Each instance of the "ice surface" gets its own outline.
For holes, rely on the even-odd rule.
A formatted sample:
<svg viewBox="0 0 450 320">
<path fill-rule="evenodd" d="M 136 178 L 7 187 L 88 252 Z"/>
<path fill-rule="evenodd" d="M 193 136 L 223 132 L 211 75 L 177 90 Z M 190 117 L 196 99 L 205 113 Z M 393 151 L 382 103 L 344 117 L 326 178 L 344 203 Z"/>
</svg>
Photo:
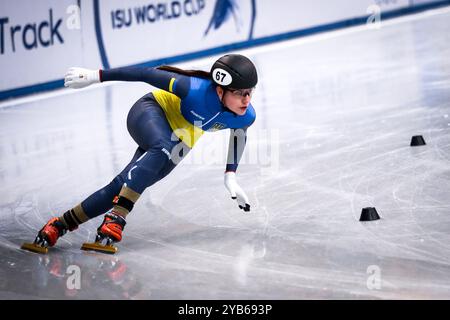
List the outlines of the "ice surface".
<svg viewBox="0 0 450 320">
<path fill-rule="evenodd" d="M 450 88 L 450 11 L 446 9 L 389 22 L 378 29 L 362 27 L 341 32 L 264 47 L 246 52 L 257 65 L 261 79 L 253 100 L 258 120 L 250 129 L 246 153 L 238 171 L 238 180 L 251 199 L 252 211 L 244 214 L 230 198 L 223 185 L 223 173 L 229 132 L 208 133 L 170 176 L 146 190 L 130 215 L 117 256 L 79 251 L 82 243 L 93 238 L 101 216 L 84 224 L 76 231 L 64 236 L 47 256 L 20 251 L 21 242 L 33 240 L 37 232 L 50 217 L 61 214 L 110 181 L 131 158 L 135 145 L 126 130 L 126 115 L 133 102 L 152 88 L 143 83 L 119 83 L 83 90 L 64 90 L 64 94 L 4 104 L 0 111 L 0 298 L 122 299 L 450 299 Z M 376 207 L 382 220 L 362 223 L 358 221 L 362 207 Z M 413 148 L 409 145 L 412 135 L 423 135 L 428 145 Z M 80 289 L 70 289 L 75 274 L 81 273 Z M 191 63 L 198 67 L 208 69 L 211 60 Z"/>
</svg>

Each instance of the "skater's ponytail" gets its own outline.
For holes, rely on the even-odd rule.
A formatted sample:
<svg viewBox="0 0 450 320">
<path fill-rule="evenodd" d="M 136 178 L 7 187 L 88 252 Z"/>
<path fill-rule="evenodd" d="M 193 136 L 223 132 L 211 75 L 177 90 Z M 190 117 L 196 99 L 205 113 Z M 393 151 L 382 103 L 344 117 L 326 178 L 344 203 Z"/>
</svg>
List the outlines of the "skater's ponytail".
<svg viewBox="0 0 450 320">
<path fill-rule="evenodd" d="M 158 67 L 157 68 L 157 69 L 176 73 L 188 76 L 211 79 L 211 77 L 210 72 L 205 71 L 201 70 L 186 70 L 167 65 L 163 65 Z"/>
</svg>

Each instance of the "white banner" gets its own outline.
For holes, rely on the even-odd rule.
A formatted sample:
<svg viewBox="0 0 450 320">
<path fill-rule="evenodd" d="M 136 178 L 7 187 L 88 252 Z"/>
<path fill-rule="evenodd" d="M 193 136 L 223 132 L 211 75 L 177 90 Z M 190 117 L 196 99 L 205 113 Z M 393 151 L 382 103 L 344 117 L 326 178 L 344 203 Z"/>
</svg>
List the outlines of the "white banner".
<svg viewBox="0 0 450 320">
<path fill-rule="evenodd" d="M 61 79 L 68 65 L 81 63 L 82 36 L 81 31 L 80 11 L 76 0 L 53 0 L 41 1 L 25 0 L 9 1 L 1 0 L 0 5 L 0 70 L 8 75 L 0 78 L 0 91 Z"/>
<path fill-rule="evenodd" d="M 252 0 L 231 1 L 199 0 L 182 0 L 162 1 L 140 0 L 124 2 L 120 0 L 104 0 L 99 2 L 100 19 L 106 58 L 111 67 L 127 65 L 186 54 L 248 40 L 251 26 Z"/>
<path fill-rule="evenodd" d="M 317 30 L 323 31 L 354 24 L 356 18 L 358 23 L 377 22 L 384 13 L 421 4 L 443 3 L 435 0 L 285 0 L 281 1 L 269 0 L 59 0 L 0 0 L 0 69 L 3 75 L 0 80 L 0 99 L 63 86 L 62 79 L 69 66 L 81 66 L 89 68 L 108 68 L 146 63 L 174 62 L 207 55 L 218 54 L 233 48 L 250 46 L 263 42 L 271 42 Z"/>
<path fill-rule="evenodd" d="M 258 1 L 257 16 L 255 28 L 255 37 L 257 38 L 276 35 L 299 30 L 345 21 L 359 17 L 369 16 L 401 8 L 405 8 L 409 6 L 409 0 L 341 0 L 337 1 L 323 0 L 285 0 L 281 1 Z"/>
</svg>

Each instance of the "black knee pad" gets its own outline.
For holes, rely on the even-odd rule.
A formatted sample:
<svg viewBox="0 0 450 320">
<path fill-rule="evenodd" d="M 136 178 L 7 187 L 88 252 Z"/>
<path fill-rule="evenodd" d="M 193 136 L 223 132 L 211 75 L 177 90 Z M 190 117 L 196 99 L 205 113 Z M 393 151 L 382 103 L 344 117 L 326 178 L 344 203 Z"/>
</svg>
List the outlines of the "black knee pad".
<svg viewBox="0 0 450 320">
<path fill-rule="evenodd" d="M 130 212 L 133 208 L 134 207 L 134 203 L 130 200 L 122 196 L 116 196 L 113 201 L 113 204 L 121 207 L 124 208 Z"/>
</svg>

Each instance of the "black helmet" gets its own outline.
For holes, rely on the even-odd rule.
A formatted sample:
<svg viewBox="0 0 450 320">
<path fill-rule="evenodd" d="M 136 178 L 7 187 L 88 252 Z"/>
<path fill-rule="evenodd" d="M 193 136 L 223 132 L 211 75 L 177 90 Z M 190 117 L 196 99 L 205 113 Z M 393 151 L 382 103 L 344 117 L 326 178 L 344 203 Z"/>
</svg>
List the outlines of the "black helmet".
<svg viewBox="0 0 450 320">
<path fill-rule="evenodd" d="M 224 88 L 243 89 L 252 88 L 256 86 L 258 80 L 256 68 L 250 59 L 242 55 L 236 54 L 229 54 L 221 57 L 214 63 L 211 69 L 211 76 L 213 81 Z"/>
</svg>

